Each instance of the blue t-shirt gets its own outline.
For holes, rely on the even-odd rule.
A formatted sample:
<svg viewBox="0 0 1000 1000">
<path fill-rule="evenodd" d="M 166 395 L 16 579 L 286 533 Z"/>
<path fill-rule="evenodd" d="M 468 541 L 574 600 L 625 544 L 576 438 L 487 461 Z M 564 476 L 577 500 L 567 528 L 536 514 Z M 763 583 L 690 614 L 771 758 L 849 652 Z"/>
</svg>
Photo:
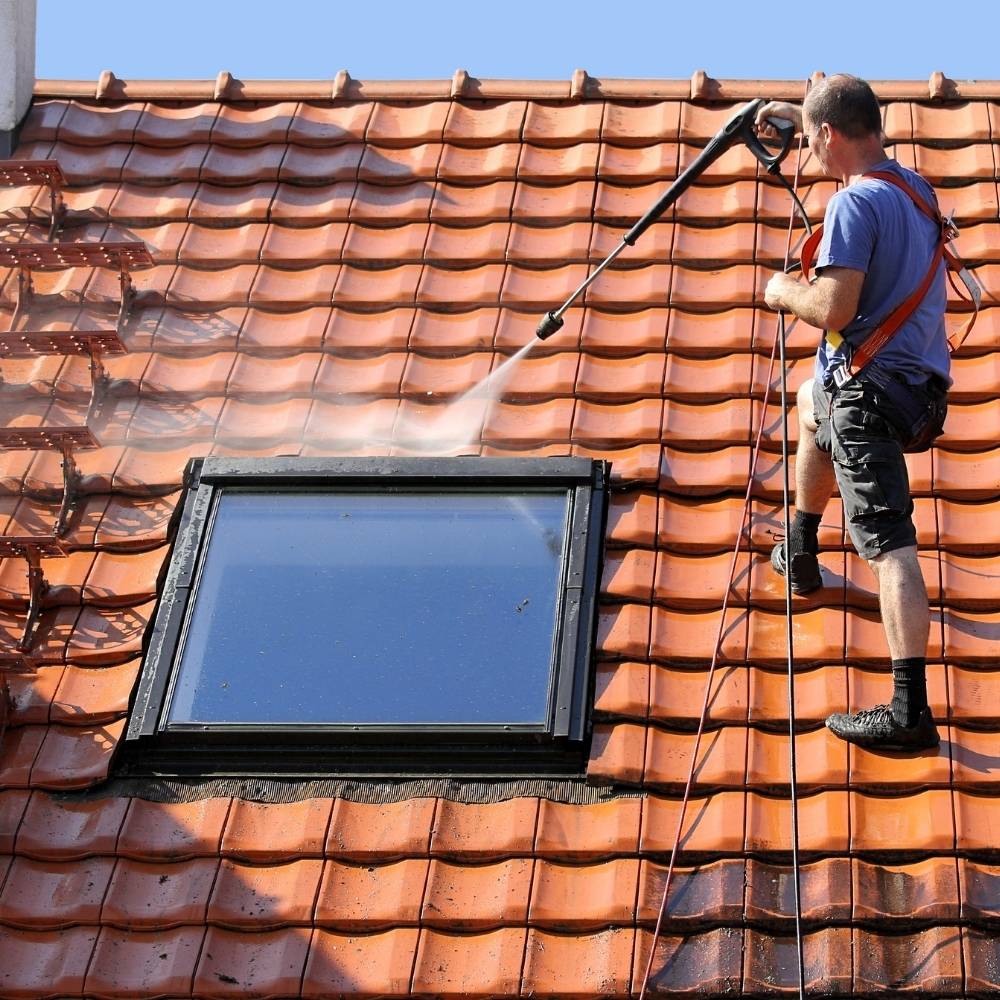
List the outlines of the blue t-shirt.
<svg viewBox="0 0 1000 1000">
<path fill-rule="evenodd" d="M 882 320 L 917 288 L 927 273 L 939 234 L 936 225 L 918 210 L 906 193 L 885 181 L 864 178 L 832 195 L 825 214 L 824 231 L 816 259 L 816 272 L 827 266 L 839 266 L 866 272 L 856 317 L 839 333 L 856 349 Z M 945 269 L 944 263 L 925 297 L 887 345 L 883 346 L 870 364 L 901 374 L 909 383 L 921 383 L 933 372 L 950 383 L 950 359 L 944 320 L 946 301 Z M 936 205 L 936 194 L 923 178 L 889 158 L 870 169 L 896 172 L 931 205 Z M 820 380 L 826 371 L 845 362 L 843 351 L 834 349 L 824 337 L 816 357 L 816 375 Z"/>
</svg>

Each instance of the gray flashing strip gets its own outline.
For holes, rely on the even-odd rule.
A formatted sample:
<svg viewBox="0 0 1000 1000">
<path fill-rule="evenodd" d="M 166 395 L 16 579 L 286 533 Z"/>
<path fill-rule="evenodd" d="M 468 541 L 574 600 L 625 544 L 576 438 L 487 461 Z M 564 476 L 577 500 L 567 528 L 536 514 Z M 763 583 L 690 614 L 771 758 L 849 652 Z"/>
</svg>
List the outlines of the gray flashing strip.
<svg viewBox="0 0 1000 1000">
<path fill-rule="evenodd" d="M 388 804 L 416 798 L 435 797 L 468 804 L 488 804 L 524 797 L 537 797 L 567 804 L 587 805 L 643 796 L 642 791 L 591 785 L 580 779 L 534 778 L 503 780 L 466 780 L 458 778 L 434 777 L 401 780 L 333 778 L 306 780 L 249 777 L 235 778 L 191 779 L 138 777 L 114 779 L 94 788 L 80 792 L 58 793 L 52 796 L 62 801 L 84 801 L 106 798 L 134 797 L 157 802 L 190 802 L 212 797 L 232 797 L 264 803 L 290 803 L 309 798 L 339 798 L 367 804 Z"/>
</svg>

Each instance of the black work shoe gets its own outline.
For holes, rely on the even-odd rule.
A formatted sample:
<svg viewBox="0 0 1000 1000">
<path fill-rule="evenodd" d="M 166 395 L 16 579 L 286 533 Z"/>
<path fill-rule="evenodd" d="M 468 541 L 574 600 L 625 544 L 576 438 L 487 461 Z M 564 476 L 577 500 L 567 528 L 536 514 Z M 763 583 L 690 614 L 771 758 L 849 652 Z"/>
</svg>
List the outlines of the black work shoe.
<svg viewBox="0 0 1000 1000">
<path fill-rule="evenodd" d="M 791 556 L 791 588 L 794 593 L 804 595 L 819 589 L 822 585 L 822 578 L 817 557 L 807 552 L 800 552 Z M 771 566 L 779 575 L 786 576 L 784 541 L 776 544 L 771 553 Z"/>
<path fill-rule="evenodd" d="M 879 750 L 916 751 L 935 748 L 939 745 L 939 736 L 929 708 L 923 708 L 916 726 L 906 727 L 898 723 L 888 705 L 878 705 L 853 714 L 835 713 L 826 718 L 826 727 L 840 738 L 863 747 Z"/>
</svg>

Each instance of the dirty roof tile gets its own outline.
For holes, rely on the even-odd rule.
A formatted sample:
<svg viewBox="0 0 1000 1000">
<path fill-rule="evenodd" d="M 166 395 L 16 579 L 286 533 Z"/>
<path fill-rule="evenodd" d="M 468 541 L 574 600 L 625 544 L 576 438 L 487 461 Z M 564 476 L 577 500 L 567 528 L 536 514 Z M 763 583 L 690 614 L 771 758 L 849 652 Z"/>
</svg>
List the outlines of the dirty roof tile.
<svg viewBox="0 0 1000 1000">
<path fill-rule="evenodd" d="M 13 861 L 0 894 L 0 909 L 5 924 L 26 929 L 50 929 L 98 923 L 101 911 L 101 902 L 108 887 L 114 862 L 112 858 L 91 858 L 85 861 L 57 864 L 50 861 L 42 862 L 19 857 Z"/>
<path fill-rule="evenodd" d="M 595 934 L 570 936 L 550 933 L 532 927 L 528 933 L 521 991 L 540 997 L 581 996 L 628 997 L 632 971 L 631 966 L 635 932 L 630 927 L 616 927 Z"/>
<path fill-rule="evenodd" d="M 530 101 L 527 106 L 522 135 L 523 142 L 544 145 L 565 145 L 582 142 L 595 141 L 599 138 L 604 108 L 601 102 L 550 102 Z"/>
<path fill-rule="evenodd" d="M 302 102 L 297 107 L 286 136 L 288 143 L 322 147 L 329 147 L 347 143 L 360 143 L 364 138 L 366 128 L 374 105 L 363 102 L 347 105 L 339 105 L 328 102 Z"/>
<path fill-rule="evenodd" d="M 955 922 L 959 917 L 958 871 L 955 860 L 948 858 L 932 858 L 921 862 L 902 865 L 887 865 L 871 863 L 858 859 L 852 861 L 853 878 L 854 918 L 862 921 L 901 920 Z"/>
<path fill-rule="evenodd" d="M 510 856 L 530 853 L 534 839 L 539 807 L 539 800 L 532 798 L 517 798 L 504 803 L 490 804 L 464 804 L 444 799 L 439 800 L 435 814 L 430 846 L 431 854 L 438 857 L 467 859 Z"/>
<path fill-rule="evenodd" d="M 193 981 L 193 992 L 206 997 L 217 998 L 248 995 L 271 996 L 289 995 L 298 992 L 303 975 L 310 941 L 310 932 L 307 928 L 291 927 L 276 931 L 249 933 L 226 930 L 210 926 L 204 940 Z"/>
<path fill-rule="evenodd" d="M 743 989 L 748 993 L 772 994 L 777 992 L 790 993 L 798 989 L 798 948 L 795 936 L 772 934 L 749 928 L 746 933 Z M 823 929 L 803 936 L 803 957 L 805 989 L 819 994 L 838 995 L 851 991 L 851 958 L 852 936 L 850 928 L 836 927 Z"/>
<path fill-rule="evenodd" d="M 364 261 L 373 264 L 389 265 L 407 261 L 418 262 L 424 258 L 430 226 L 426 223 L 418 222 L 388 229 L 351 224 L 341 239 L 343 260 L 351 262 Z M 288 228 L 285 242 L 289 249 L 296 247 L 295 253 L 303 259 L 316 259 L 317 241 L 325 235 L 314 227 L 308 230 Z"/>
<path fill-rule="evenodd" d="M 132 997 L 145 993 L 168 994 L 188 989 L 205 933 L 203 927 L 191 927 L 148 933 L 121 930 L 105 927 L 101 931 L 87 974 L 86 990 L 102 997 Z"/>
<path fill-rule="evenodd" d="M 96 854 L 113 856 L 129 800 L 122 798 L 106 800 L 96 799 L 79 802 L 59 801 L 45 792 L 36 791 L 32 795 L 24 814 L 25 821 L 18 831 L 16 842 L 17 853 L 41 860 L 68 860 L 81 859 Z"/>
<path fill-rule="evenodd" d="M 124 857 L 146 861 L 191 858 L 216 855 L 219 851 L 223 829 L 231 802 L 229 798 L 208 798 L 187 803 L 162 803 L 132 798 L 122 827 L 117 852 Z"/>
<path fill-rule="evenodd" d="M 448 934 L 429 929 L 421 930 L 413 972 L 412 989 L 414 993 L 433 993 L 439 996 L 485 997 L 518 993 L 520 986 L 522 965 L 525 957 L 526 930 L 522 928 L 504 928 L 499 930 L 473 935 Z"/>
<path fill-rule="evenodd" d="M 516 184 L 511 180 L 497 180 L 493 182 L 473 187 L 466 187 L 440 181 L 436 184 L 429 214 L 431 221 L 438 221 L 468 224 L 473 223 L 481 224 L 493 220 L 507 220 L 511 218 Z M 426 218 L 428 213 L 424 212 L 416 217 Z"/>
<path fill-rule="evenodd" d="M 262 146 L 285 142 L 292 118 L 297 111 L 297 103 L 293 101 L 270 103 L 226 103 L 221 105 L 212 127 L 211 140 L 213 144 L 242 147 Z"/>
<path fill-rule="evenodd" d="M 451 101 L 442 137 L 445 141 L 465 146 L 490 145 L 518 142 L 521 137 L 521 130 L 526 110 L 526 101 L 488 101 Z"/>
<path fill-rule="evenodd" d="M 352 180 L 314 186 L 302 186 L 279 182 L 269 205 L 266 216 L 271 220 L 299 226 L 320 225 L 328 222 L 348 219 L 357 184 Z"/>
<path fill-rule="evenodd" d="M 123 165 L 121 175 L 123 181 L 146 183 L 154 182 L 166 184 L 188 181 L 198 181 L 201 177 L 201 170 L 209 153 L 208 144 L 179 146 L 173 149 L 147 149 L 140 146 L 133 146 Z"/>
<path fill-rule="evenodd" d="M 879 991 L 892 988 L 943 994 L 963 990 L 961 944 L 961 933 L 958 928 L 941 926 L 907 935 L 882 934 L 861 929 L 854 933 L 854 985 L 858 992 Z"/>
<path fill-rule="evenodd" d="M 512 203 L 508 202 L 511 216 L 518 221 L 542 224 L 553 224 L 557 222 L 586 221 L 590 219 L 594 204 L 595 180 L 578 180 L 555 186 L 533 184 L 523 181 L 517 181 Z"/>
<path fill-rule="evenodd" d="M 377 102 L 374 106 L 365 137 L 367 143 L 386 146 L 410 146 L 425 142 L 441 142 L 449 109 L 448 102 L 430 101 L 426 102 Z"/>
<path fill-rule="evenodd" d="M 202 924 L 205 918 L 208 900 L 220 865 L 215 858 L 202 858 L 165 865 L 161 863 L 145 863 L 123 859 L 117 861 L 100 913 L 101 923 L 118 927 L 124 930 L 164 929 L 177 926 Z"/>
<path fill-rule="evenodd" d="M 650 668 L 649 713 L 651 718 L 687 728 L 696 726 L 700 718 L 709 681 L 707 671 L 657 665 Z M 708 719 L 713 723 L 746 723 L 748 711 L 748 674 L 752 672 L 741 666 L 717 668 L 713 675 L 708 695 Z M 718 738 L 714 734 L 707 742 L 703 742 L 703 751 Z M 731 741 L 739 736 L 735 733 L 727 735 L 723 738 Z M 691 751 L 689 746 L 685 752 L 689 763 Z"/>
<path fill-rule="evenodd" d="M 531 859 L 519 858 L 492 864 L 470 866 L 433 860 L 426 875 L 426 892 L 422 882 L 415 895 L 418 901 L 423 893 L 423 904 L 419 913 L 421 926 L 468 931 L 479 931 L 503 927 L 512 924 L 523 924 L 528 916 L 529 894 L 533 881 L 534 864 Z"/>
<path fill-rule="evenodd" d="M 437 800 L 428 798 L 406 800 L 398 803 L 372 804 L 351 802 L 345 799 L 336 799 L 326 843 L 326 857 L 361 861 L 397 859 L 410 856 L 425 857 L 429 851 L 431 838 L 431 827 Z"/>
<path fill-rule="evenodd" d="M 204 220 L 217 224 L 225 220 L 232 222 L 267 222 L 272 202 L 276 200 L 276 186 L 273 180 L 262 180 L 255 182 L 253 177 L 247 176 L 239 187 L 226 184 L 199 183 L 187 213 L 191 221 Z"/>
<path fill-rule="evenodd" d="M 746 796 L 744 792 L 727 790 L 705 796 L 693 795 L 685 812 L 680 841 L 680 850 L 694 854 L 735 854 L 743 850 L 746 814 Z M 681 814 L 681 799 L 647 796 L 642 803 L 642 824 L 639 847 L 641 854 L 672 852 L 677 836 Z"/>
<path fill-rule="evenodd" d="M 650 974 L 648 982 L 650 993 L 664 995 L 741 995 L 744 929 L 725 927 L 690 936 L 662 934 L 654 942 L 652 933 L 643 929 L 638 930 L 633 965 L 633 983 L 642 983 L 648 966 Z"/>
<path fill-rule="evenodd" d="M 310 1000 L 324 1000 L 332 994 L 337 995 L 354 993 L 363 996 L 404 996 L 409 994 L 419 933 L 416 928 L 396 928 L 383 933 L 355 935 L 330 932 L 317 928 L 313 935 L 301 986 L 301 996 Z"/>
<path fill-rule="evenodd" d="M 666 927 L 670 929 L 694 928 L 715 923 L 740 923 L 743 919 L 744 908 L 743 901 L 745 872 L 748 862 L 741 858 L 722 860 L 692 868 L 675 868 L 671 878 L 664 919 Z M 641 867 L 637 908 L 638 920 L 648 925 L 655 924 L 663 907 L 668 867 L 644 860 Z"/>
<path fill-rule="evenodd" d="M 518 142 L 509 142 L 485 147 L 468 147 L 450 144 L 444 145 L 437 166 L 437 177 L 447 181 L 469 183 L 481 183 L 503 179 L 513 180 L 517 174 L 522 148 Z"/>
<path fill-rule="evenodd" d="M 83 996 L 84 978 L 93 952 L 99 929 L 95 927 L 73 927 L 56 934 L 50 932 L 4 929 L 4 962 L 0 968 L 0 989 L 9 997 L 30 1000 L 42 997 Z"/>
<path fill-rule="evenodd" d="M 421 907 L 428 876 L 428 860 L 407 859 L 386 864 L 353 864 L 330 860 L 324 866 L 315 905 L 315 925 L 346 931 L 366 931 L 403 926 L 416 926 L 420 921 Z"/>
<path fill-rule="evenodd" d="M 852 901 L 852 861 L 847 858 L 828 858 L 799 866 L 799 880 L 802 918 L 806 921 L 827 923 L 850 921 Z M 748 859 L 746 875 L 746 919 L 762 923 L 777 923 L 795 913 L 795 879 L 791 864 L 771 864 L 755 859 Z"/>
<path fill-rule="evenodd" d="M 220 107 L 214 103 L 179 102 L 175 103 L 157 102 L 146 104 L 134 129 L 134 142 L 140 146 L 168 147 L 207 143 Z"/>
<path fill-rule="evenodd" d="M 851 840 L 848 819 L 848 793 L 841 791 L 822 791 L 798 797 L 799 825 L 799 848 L 804 852 L 827 854 L 845 853 L 850 845 L 855 846 Z M 752 792 L 747 795 L 746 816 L 746 851 L 767 851 L 791 852 L 792 847 L 791 829 L 792 815 L 790 798 Z"/>
<path fill-rule="evenodd" d="M 220 864 L 208 904 L 207 920 L 211 924 L 237 929 L 255 930 L 297 925 L 311 925 L 324 862 L 319 859 L 302 859 L 282 864 L 248 865 L 224 858 Z"/>
<path fill-rule="evenodd" d="M 280 162 L 277 175 L 282 182 L 305 185 L 331 184 L 336 182 L 355 181 L 358 177 L 364 149 L 361 145 L 347 145 L 331 148 L 317 148 L 306 146 L 290 145 Z"/>
</svg>

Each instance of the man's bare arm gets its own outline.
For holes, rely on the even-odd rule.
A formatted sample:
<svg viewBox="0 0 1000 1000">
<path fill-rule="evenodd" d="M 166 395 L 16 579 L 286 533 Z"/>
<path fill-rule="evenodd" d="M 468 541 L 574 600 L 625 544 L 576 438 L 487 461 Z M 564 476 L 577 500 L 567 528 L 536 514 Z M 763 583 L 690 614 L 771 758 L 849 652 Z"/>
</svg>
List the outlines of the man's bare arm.
<svg viewBox="0 0 1000 1000">
<path fill-rule="evenodd" d="M 827 267 L 810 283 L 806 283 L 790 275 L 779 273 L 771 278 L 765 291 L 765 301 L 772 309 L 783 309 L 790 312 L 810 325 L 827 330 L 841 330 L 853 320 L 857 313 L 861 290 L 865 275 L 862 271 L 841 267 Z"/>
</svg>

